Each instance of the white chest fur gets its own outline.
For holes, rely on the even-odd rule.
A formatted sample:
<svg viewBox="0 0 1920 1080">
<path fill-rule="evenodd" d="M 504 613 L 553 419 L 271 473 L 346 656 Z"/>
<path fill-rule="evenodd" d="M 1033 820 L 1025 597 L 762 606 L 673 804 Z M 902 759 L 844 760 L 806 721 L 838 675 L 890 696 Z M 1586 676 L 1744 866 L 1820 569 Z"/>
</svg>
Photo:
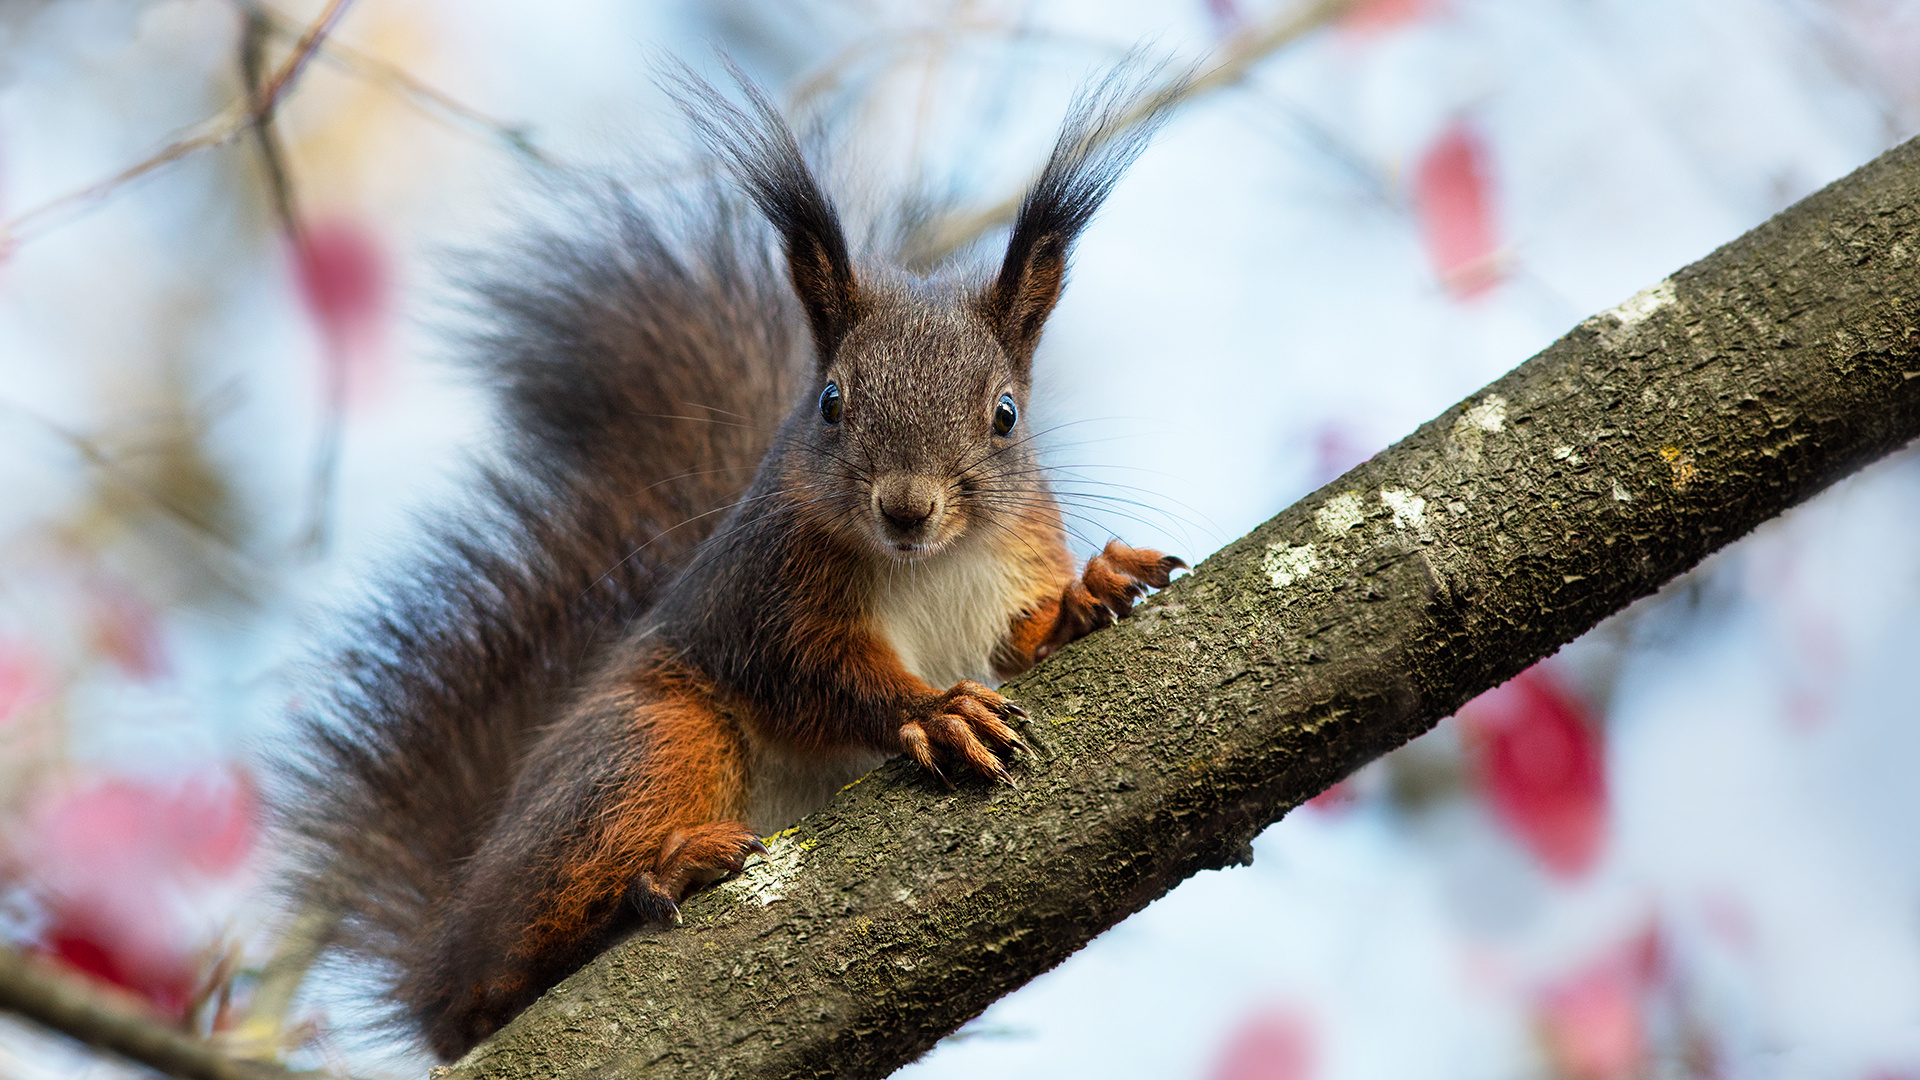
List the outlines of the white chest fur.
<svg viewBox="0 0 1920 1080">
<path fill-rule="evenodd" d="M 747 819 L 750 828 L 764 836 L 785 828 L 825 804 L 837 791 L 868 773 L 888 757 L 883 753 L 862 749 L 809 755 L 783 748 L 770 751 L 762 746 L 754 752 L 751 766 L 753 779 Z"/>
<path fill-rule="evenodd" d="M 908 670 L 941 691 L 966 678 L 993 683 L 991 659 L 1021 601 L 1020 569 L 986 544 L 975 544 L 914 563 L 901 563 L 881 571 L 872 595 L 869 618 Z M 762 747 L 754 751 L 752 792 L 748 814 L 749 826 L 765 835 L 784 827 L 825 803 L 839 789 L 878 765 L 886 756 L 866 749 L 812 755 Z"/>
<path fill-rule="evenodd" d="M 897 564 L 883 571 L 875 585 L 870 613 L 878 633 L 892 646 L 904 667 L 936 688 L 944 690 L 964 678 L 992 682 L 991 656 L 1006 634 L 1022 597 L 1018 565 L 1005 559 L 988 544 L 976 543 L 920 561 Z"/>
</svg>

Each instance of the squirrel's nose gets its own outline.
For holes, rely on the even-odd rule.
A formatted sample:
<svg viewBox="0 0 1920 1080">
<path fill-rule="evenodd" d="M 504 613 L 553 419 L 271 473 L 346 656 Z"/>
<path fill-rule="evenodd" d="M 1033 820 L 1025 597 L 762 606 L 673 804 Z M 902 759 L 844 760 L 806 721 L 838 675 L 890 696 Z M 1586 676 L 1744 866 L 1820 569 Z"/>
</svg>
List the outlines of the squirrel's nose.
<svg viewBox="0 0 1920 1080">
<path fill-rule="evenodd" d="M 874 488 L 874 505 L 879 514 L 893 530 L 903 536 L 910 536 L 922 529 L 942 509 L 939 488 L 928 479 L 906 474 L 894 474 L 883 478 Z"/>
</svg>

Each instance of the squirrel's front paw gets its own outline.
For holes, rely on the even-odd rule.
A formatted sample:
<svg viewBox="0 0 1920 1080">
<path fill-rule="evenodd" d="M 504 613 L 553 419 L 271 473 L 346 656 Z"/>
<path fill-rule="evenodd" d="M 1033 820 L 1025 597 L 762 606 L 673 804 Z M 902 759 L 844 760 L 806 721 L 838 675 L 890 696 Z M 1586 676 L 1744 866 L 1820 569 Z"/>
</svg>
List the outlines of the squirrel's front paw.
<svg viewBox="0 0 1920 1080">
<path fill-rule="evenodd" d="M 1006 720 L 1026 717 L 1025 710 L 978 682 L 963 680 L 946 692 L 931 695 L 916 704 L 922 715 L 905 722 L 898 731 L 902 748 L 944 783 L 948 782 L 940 763 L 957 761 L 976 772 L 1006 783 L 1012 782 L 1000 755 L 1026 749 L 1025 742 Z"/>
<path fill-rule="evenodd" d="M 1153 550 L 1134 548 L 1114 539 L 1101 552 L 1088 560 L 1081 579 L 1069 586 L 1062 597 L 1061 608 L 1052 635 L 1036 649 L 1036 658 L 1047 657 L 1064 645 L 1130 614 L 1133 602 L 1150 588 L 1159 589 L 1169 584 L 1173 571 L 1188 567 L 1182 559 Z"/>
<path fill-rule="evenodd" d="M 676 829 L 665 838 L 652 870 L 639 873 L 629 889 L 629 899 L 647 922 L 679 924 L 678 904 L 693 892 L 741 871 L 752 854 L 766 855 L 766 849 L 759 837 L 742 823 L 722 820 L 687 829 Z"/>
</svg>

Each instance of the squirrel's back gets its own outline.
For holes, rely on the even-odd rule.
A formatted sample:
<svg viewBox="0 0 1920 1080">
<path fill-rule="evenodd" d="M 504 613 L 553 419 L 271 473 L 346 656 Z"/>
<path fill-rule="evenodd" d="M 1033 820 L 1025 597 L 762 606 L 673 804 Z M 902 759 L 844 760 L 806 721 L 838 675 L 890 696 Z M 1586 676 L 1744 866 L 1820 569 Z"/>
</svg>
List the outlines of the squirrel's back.
<svg viewBox="0 0 1920 1080">
<path fill-rule="evenodd" d="M 495 388 L 510 442 L 504 459 L 482 467 L 478 497 L 433 532 L 419 557 L 389 574 L 341 630 L 341 645 L 319 664 L 297 721 L 302 755 L 290 768 L 289 827 L 297 852 L 289 886 L 299 903 L 338 922 L 326 946 L 342 958 L 372 961 L 391 977 L 422 966 L 423 933 L 498 811 L 531 735 L 553 715 L 601 650 L 652 605 L 659 589 L 746 489 L 806 370 L 807 333 L 762 223 L 711 188 L 685 200 L 645 200 L 622 189 L 571 196 L 574 226 L 536 231 L 468 283 L 483 327 L 469 347 L 481 377 Z"/>
</svg>

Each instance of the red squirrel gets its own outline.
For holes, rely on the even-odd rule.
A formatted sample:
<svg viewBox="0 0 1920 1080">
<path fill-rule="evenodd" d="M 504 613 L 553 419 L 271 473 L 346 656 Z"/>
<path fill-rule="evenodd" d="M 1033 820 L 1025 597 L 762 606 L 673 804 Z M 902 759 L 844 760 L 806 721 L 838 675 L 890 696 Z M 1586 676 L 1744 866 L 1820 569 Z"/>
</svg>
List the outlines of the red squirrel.
<svg viewBox="0 0 1920 1080">
<path fill-rule="evenodd" d="M 922 277 L 878 257 L 854 261 L 838 215 L 773 106 L 748 84 L 746 110 L 688 76 L 682 97 L 705 145 L 760 218 L 714 181 L 695 196 L 649 203 L 619 189 L 579 194 L 570 206 L 581 225 L 534 234 L 476 285 L 487 326 L 472 351 L 502 401 L 509 452 L 484 472 L 479 497 L 369 604 L 308 705 L 290 824 L 300 855 L 292 884 L 300 901 L 338 917 L 332 950 L 383 964 L 399 1019 L 444 1060 L 460 1056 L 621 935 L 644 923 L 672 924 L 689 894 L 738 870 L 760 844 L 891 755 L 906 753 L 941 781 L 966 772 L 1005 781 L 1023 710 L 980 680 L 1005 679 L 1121 615 L 1184 562 L 1114 541 L 1076 573 L 1027 414 L 1034 348 L 1060 293 L 1074 242 L 1146 139 L 1159 106 L 1114 76 L 1081 97 L 1019 210 L 997 269 L 954 264 Z"/>
</svg>

